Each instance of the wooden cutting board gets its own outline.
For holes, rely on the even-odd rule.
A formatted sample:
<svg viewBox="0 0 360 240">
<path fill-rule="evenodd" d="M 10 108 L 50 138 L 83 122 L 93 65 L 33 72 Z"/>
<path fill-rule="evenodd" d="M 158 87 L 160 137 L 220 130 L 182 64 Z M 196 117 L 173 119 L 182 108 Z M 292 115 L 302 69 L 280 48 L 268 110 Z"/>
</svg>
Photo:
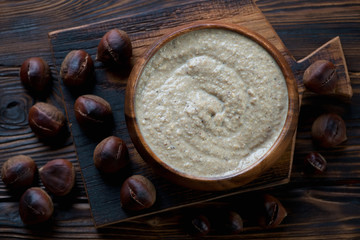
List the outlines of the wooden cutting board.
<svg viewBox="0 0 360 240">
<path fill-rule="evenodd" d="M 249 184 L 230 191 L 218 192 L 203 192 L 187 189 L 173 184 L 155 174 L 152 170 L 141 158 L 132 144 L 126 127 L 124 115 L 124 97 L 128 73 L 120 72 L 115 72 L 105 68 L 102 63 L 95 63 L 96 71 L 96 85 L 86 93 L 96 94 L 105 99 L 111 104 L 114 114 L 115 125 L 111 134 L 123 138 L 129 149 L 131 164 L 129 168 L 117 176 L 108 177 L 101 175 L 95 167 L 92 159 L 94 147 L 103 139 L 90 136 L 81 129 L 76 121 L 73 110 L 73 105 L 77 95 L 71 92 L 63 85 L 58 74 L 57 78 L 61 84 L 68 120 L 77 153 L 82 175 L 90 204 L 95 226 L 99 227 L 139 217 L 224 197 L 244 192 L 267 188 L 289 182 L 295 142 L 295 136 L 293 143 L 273 167 L 257 179 Z M 292 68 L 299 87 L 300 99 L 305 89 L 301 81 L 303 72 L 309 64 L 318 59 L 331 59 L 338 68 L 338 73 L 340 80 L 338 94 L 346 98 L 351 97 L 352 93 L 349 79 L 339 39 L 334 39 L 301 61 L 296 62 L 287 50 L 272 27 L 261 12 L 251 0 L 240 0 L 217 1 L 199 1 L 179 7 L 174 7 L 124 18 L 121 17 L 88 25 L 55 31 L 49 33 L 50 43 L 53 55 L 54 64 L 59 74 L 61 64 L 67 53 L 76 49 L 84 49 L 95 59 L 97 46 L 102 36 L 110 29 L 118 28 L 127 32 L 132 40 L 133 50 L 133 62 L 153 43 L 166 33 L 176 27 L 198 21 L 215 21 L 238 24 L 246 27 L 258 33 L 268 39 L 284 56 Z M 151 179 L 157 190 L 157 200 L 154 206 L 147 210 L 138 212 L 128 212 L 123 210 L 120 203 L 120 187 L 125 178 L 132 174 L 141 174 Z"/>
</svg>

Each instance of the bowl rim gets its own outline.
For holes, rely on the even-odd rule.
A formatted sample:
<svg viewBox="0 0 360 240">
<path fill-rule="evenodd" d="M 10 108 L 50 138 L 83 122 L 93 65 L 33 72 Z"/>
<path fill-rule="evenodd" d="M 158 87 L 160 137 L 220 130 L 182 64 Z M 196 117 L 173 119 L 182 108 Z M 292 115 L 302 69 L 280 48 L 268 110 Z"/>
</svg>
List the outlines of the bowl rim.
<svg viewBox="0 0 360 240">
<path fill-rule="evenodd" d="M 130 136 L 135 146 L 142 158 L 163 175 L 176 183 L 184 186 L 202 190 L 224 190 L 243 185 L 251 181 L 271 166 L 280 156 L 276 157 L 277 154 L 281 155 L 289 145 L 296 130 L 299 110 L 299 98 L 296 81 L 290 68 L 283 55 L 266 39 L 257 33 L 242 26 L 227 23 L 213 22 L 196 22 L 175 29 L 162 37 L 149 47 L 137 61 L 134 66 L 130 74 L 126 88 L 125 105 L 125 116 Z M 217 29 L 223 29 L 235 32 L 254 41 L 264 48 L 273 58 L 282 71 L 286 82 L 288 93 L 288 109 L 285 123 L 279 135 L 272 146 L 256 161 L 247 167 L 238 171 L 234 171 L 229 174 L 225 174 L 220 176 L 208 177 L 195 176 L 178 170 L 172 167 L 162 160 L 155 154 L 147 143 L 140 130 L 135 113 L 135 96 L 137 84 L 147 64 L 157 51 L 163 47 L 167 43 L 181 35 L 194 31 L 208 28 Z"/>
</svg>

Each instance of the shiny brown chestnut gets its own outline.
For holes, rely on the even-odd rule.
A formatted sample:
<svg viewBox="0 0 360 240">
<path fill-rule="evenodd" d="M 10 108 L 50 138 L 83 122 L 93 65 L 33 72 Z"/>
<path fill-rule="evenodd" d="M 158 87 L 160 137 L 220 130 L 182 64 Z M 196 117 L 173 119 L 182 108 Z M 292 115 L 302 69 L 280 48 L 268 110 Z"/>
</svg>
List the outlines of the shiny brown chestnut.
<svg viewBox="0 0 360 240">
<path fill-rule="evenodd" d="M 77 120 L 81 127 L 88 129 L 95 127 L 105 126 L 106 124 L 111 122 L 112 118 L 112 110 L 110 105 L 107 101 L 100 97 L 95 95 L 87 94 L 88 95 L 83 95 L 77 98 L 75 102 L 74 107 L 75 116 Z"/>
<path fill-rule="evenodd" d="M 139 175 L 134 175 L 125 180 L 121 188 L 120 195 L 122 207 L 125 209 L 133 211 L 137 211 L 149 208 L 155 203 L 156 199 L 156 190 L 154 186 L 150 180 L 143 176 Z"/>
<path fill-rule="evenodd" d="M 53 202 L 50 196 L 42 189 L 38 187 L 33 187 L 24 192 L 19 202 L 19 213 L 23 223 L 31 225 L 32 224 L 36 224 L 44 222 L 50 219 L 53 213 L 54 209 Z"/>
<path fill-rule="evenodd" d="M 105 34 L 102 38 L 98 46 L 96 60 L 108 65 L 124 65 L 129 62 L 132 55 L 132 47 L 130 39 L 126 32 L 118 29 L 112 29 Z"/>
<path fill-rule="evenodd" d="M 334 147 L 347 140 L 346 130 L 346 126 L 344 121 L 339 115 L 332 113 L 324 114 L 320 116 L 313 122 L 312 127 L 312 136 L 315 141 L 321 146 L 325 148 L 329 148 Z"/>
<path fill-rule="evenodd" d="M 64 196 L 68 194 L 72 189 L 74 185 L 75 181 L 75 169 L 72 163 L 65 159 L 57 159 L 50 161 L 40 168 L 39 171 L 40 178 L 46 189 L 52 193 L 57 196 Z"/>
<path fill-rule="evenodd" d="M 93 81 L 94 75 L 94 64 L 92 59 L 90 55 L 86 51 L 82 50 L 74 50 L 69 52 L 63 61 L 61 67 L 60 71 L 60 75 L 63 81 L 64 85 L 71 88 L 77 88 L 85 86 Z"/>
<path fill-rule="evenodd" d="M 326 160 L 320 153 L 316 152 L 310 152 L 310 153 L 306 155 L 305 160 L 304 158 L 305 171 L 311 173 L 321 173 L 325 171 L 327 166 L 327 162 Z"/>
<path fill-rule="evenodd" d="M 337 78 L 336 68 L 332 62 L 325 60 L 318 60 L 309 66 L 305 71 L 303 77 L 303 81 L 306 88 L 313 92 L 320 94 L 330 94 L 335 93 L 337 81 L 338 77 Z"/>
<path fill-rule="evenodd" d="M 259 214 L 258 222 L 260 226 L 266 229 L 274 228 L 278 226 L 287 215 L 287 213 L 285 209 L 279 200 L 273 196 L 268 194 L 265 194 L 262 199 L 262 210 L 260 216 Z"/>
<path fill-rule="evenodd" d="M 30 108 L 28 118 L 29 124 L 31 128 L 36 135 L 41 138 L 49 139 L 53 139 L 61 135 L 65 129 L 65 117 L 63 113 L 58 109 L 54 106 L 50 104 L 42 102 L 38 102 Z"/>
<path fill-rule="evenodd" d="M 9 188 L 15 189 L 27 187 L 31 186 L 34 181 L 35 176 L 37 169 L 37 167 L 34 161 L 31 157 L 23 155 L 18 155 L 8 159 L 3 165 L 1 169 L 1 174 L 2 180 L 6 186 L 11 187 Z"/>
<path fill-rule="evenodd" d="M 237 212 L 233 211 L 225 211 L 217 220 L 219 223 L 219 231 L 226 234 L 237 234 L 243 231 L 243 220 L 239 214 Z"/>
<path fill-rule="evenodd" d="M 117 172 L 125 167 L 128 163 L 128 150 L 126 145 L 124 141 L 118 137 L 114 136 L 110 136 L 101 141 L 96 147 L 94 151 L 93 158 L 95 166 L 101 171 L 105 173 L 113 173 Z"/>
<path fill-rule="evenodd" d="M 210 222 L 206 216 L 202 214 L 199 214 L 189 219 L 189 220 L 186 225 L 187 230 L 190 235 L 196 237 L 201 237 L 207 235 L 210 231 L 211 227 Z"/>
<path fill-rule="evenodd" d="M 50 90 L 51 82 L 51 78 L 50 69 L 46 61 L 39 57 L 31 57 L 24 61 L 20 69 L 20 79 L 23 85 L 29 90 L 37 94 L 44 95 L 48 94 Z"/>
</svg>

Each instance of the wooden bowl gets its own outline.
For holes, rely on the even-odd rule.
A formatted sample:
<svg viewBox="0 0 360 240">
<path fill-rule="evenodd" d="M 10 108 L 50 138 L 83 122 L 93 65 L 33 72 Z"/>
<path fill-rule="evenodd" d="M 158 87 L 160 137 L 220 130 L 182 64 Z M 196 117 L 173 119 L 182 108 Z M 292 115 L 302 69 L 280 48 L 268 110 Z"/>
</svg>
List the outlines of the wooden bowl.
<svg viewBox="0 0 360 240">
<path fill-rule="evenodd" d="M 146 51 L 143 56 L 138 59 L 130 75 L 127 86 L 125 101 L 125 111 L 126 123 L 132 140 L 141 157 L 155 169 L 155 172 L 177 184 L 190 188 L 208 191 L 226 190 L 238 187 L 250 182 L 265 171 L 275 163 L 277 159 L 281 156 L 289 145 L 296 130 L 299 110 L 299 96 L 297 90 L 297 86 L 291 70 L 286 61 L 279 51 L 267 40 L 261 36 L 243 27 L 237 25 L 217 23 L 198 23 L 179 28 L 163 37 Z M 226 29 L 242 35 L 256 42 L 269 52 L 271 56 L 275 59 L 285 78 L 288 92 L 288 112 L 285 123 L 278 138 L 269 150 L 257 161 L 248 167 L 232 174 L 218 177 L 199 177 L 190 175 L 179 171 L 173 168 L 164 162 L 154 153 L 146 142 L 139 128 L 135 112 L 135 94 L 138 81 L 146 65 L 153 55 L 168 42 L 177 37 L 188 32 L 208 28 Z"/>
</svg>

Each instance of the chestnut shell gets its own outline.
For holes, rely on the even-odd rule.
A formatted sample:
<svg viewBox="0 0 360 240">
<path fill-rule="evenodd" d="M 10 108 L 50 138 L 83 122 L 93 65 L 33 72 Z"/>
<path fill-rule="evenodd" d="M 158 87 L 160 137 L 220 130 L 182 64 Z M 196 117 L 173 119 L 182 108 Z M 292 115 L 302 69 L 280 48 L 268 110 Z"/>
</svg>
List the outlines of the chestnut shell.
<svg viewBox="0 0 360 240">
<path fill-rule="evenodd" d="M 71 162 L 65 159 L 56 159 L 51 161 L 50 161 L 40 168 L 39 171 L 40 178 L 44 185 L 46 189 L 52 193 L 57 196 L 63 196 L 68 194 L 72 189 L 74 185 L 75 181 L 75 169 Z"/>
<path fill-rule="evenodd" d="M 154 186 L 150 180 L 143 176 L 139 175 L 134 175 L 126 179 L 121 188 L 120 195 L 122 207 L 127 210 L 136 211 L 142 210 L 151 207 L 155 203 L 156 199 L 156 190 Z"/>
<path fill-rule="evenodd" d="M 9 187 L 13 189 L 22 188 L 26 187 L 31 186 L 34 181 L 35 176 L 37 169 L 37 167 L 34 161 L 31 157 L 23 155 L 18 155 L 8 159 L 3 165 L 1 169 L 1 176 L 4 183 Z"/>
<path fill-rule="evenodd" d="M 43 138 L 54 138 L 62 134 L 65 129 L 65 117 L 63 113 L 58 109 L 54 106 L 50 104 L 42 102 L 38 102 L 30 108 L 28 117 L 29 125 L 33 131 L 38 137 Z"/>
<path fill-rule="evenodd" d="M 337 114 L 331 113 L 327 114 L 322 114 L 313 122 L 312 127 L 312 131 L 311 129 L 313 139 L 321 146 L 325 148 L 329 148 L 334 147 L 347 140 L 346 129 L 346 125 L 343 119 Z"/>
<path fill-rule="evenodd" d="M 209 220 L 205 215 L 201 214 L 194 216 L 193 217 L 188 219 L 188 221 L 186 225 L 187 230 L 190 235 L 194 237 L 202 237 L 206 235 L 210 232 L 211 228 L 211 225 Z"/>
<path fill-rule="evenodd" d="M 94 64 L 92 59 L 90 55 L 86 51 L 82 50 L 74 50 L 69 52 L 63 61 L 61 66 L 60 75 L 63 81 L 64 85 L 71 88 L 79 88 L 85 86 L 93 82 L 94 76 Z"/>
<path fill-rule="evenodd" d="M 126 32 L 118 29 L 112 29 L 105 34 L 100 41 L 98 46 L 96 60 L 108 65 L 123 65 L 128 64 L 132 55 L 132 47 L 130 39 Z"/>
<path fill-rule="evenodd" d="M 20 69 L 20 79 L 23 85 L 28 89 L 36 94 L 45 95 L 49 93 L 51 84 L 51 78 L 50 69 L 46 61 L 39 57 L 31 57 L 24 61 Z"/>
<path fill-rule="evenodd" d="M 112 117 L 112 110 L 110 104 L 104 99 L 100 97 L 95 95 L 87 94 L 88 95 L 83 95 L 77 98 L 75 102 L 74 107 L 75 116 L 80 126 L 84 128 L 92 131 L 96 131 L 96 128 L 101 126 L 104 127 L 108 127 L 106 124 L 111 123 Z"/>
<path fill-rule="evenodd" d="M 327 167 L 327 162 L 326 160 L 320 153 L 316 152 L 309 152 L 311 153 L 307 154 L 304 160 L 304 163 L 305 171 L 311 173 L 321 173 L 325 171 Z"/>
<path fill-rule="evenodd" d="M 54 209 L 53 203 L 51 197 L 42 189 L 38 187 L 33 187 L 24 192 L 19 202 L 19 213 L 22 220 L 25 224 L 36 224 L 47 221 L 52 216 Z"/>
<path fill-rule="evenodd" d="M 306 88 L 313 92 L 320 94 L 331 94 L 335 93 L 338 76 L 337 78 L 336 68 L 332 62 L 325 60 L 318 60 L 309 66 L 305 71 L 303 77 L 303 81 Z"/>
<path fill-rule="evenodd" d="M 287 211 L 286 210 L 278 199 L 273 196 L 268 194 L 264 194 L 262 198 L 262 206 L 258 220 L 259 225 L 264 228 L 269 229 L 277 227 L 283 220 L 287 215 Z"/>
<path fill-rule="evenodd" d="M 113 173 L 117 172 L 125 167 L 128 163 L 128 150 L 126 145 L 124 141 L 118 137 L 114 136 L 110 136 L 101 141 L 95 148 L 93 158 L 95 166 L 101 171 L 105 173 Z"/>
</svg>

